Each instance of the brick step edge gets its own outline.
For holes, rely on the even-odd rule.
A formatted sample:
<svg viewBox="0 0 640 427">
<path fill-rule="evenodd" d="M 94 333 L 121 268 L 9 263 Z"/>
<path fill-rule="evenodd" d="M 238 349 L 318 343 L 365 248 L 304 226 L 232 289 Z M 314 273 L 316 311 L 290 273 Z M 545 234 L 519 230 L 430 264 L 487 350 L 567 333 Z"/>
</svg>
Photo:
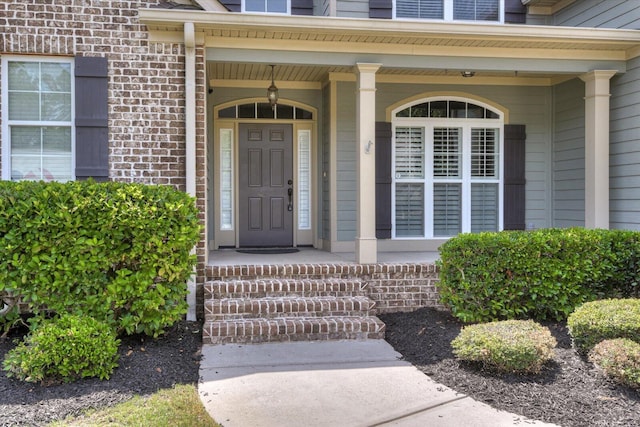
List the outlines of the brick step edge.
<svg viewBox="0 0 640 427">
<path fill-rule="evenodd" d="M 294 296 L 288 297 L 242 298 L 229 298 L 205 301 L 204 307 L 206 320 L 219 320 L 241 318 L 252 318 L 297 317 L 319 316 L 342 317 L 364 317 L 375 314 L 375 302 L 364 296 L 335 297 L 331 296 L 313 297 L 303 297 Z"/>
<path fill-rule="evenodd" d="M 358 279 L 258 279 L 254 280 L 212 281 L 204 283 L 204 300 L 219 298 L 239 298 L 272 297 L 293 295 L 308 296 L 365 296 L 368 291 L 368 285 Z"/>
<path fill-rule="evenodd" d="M 374 316 L 368 317 L 337 317 L 297 318 L 251 319 L 244 319 L 220 321 L 206 321 L 203 326 L 203 344 L 251 343 L 268 342 L 297 341 L 336 340 L 347 339 L 384 339 L 385 325 L 381 320 Z"/>
</svg>

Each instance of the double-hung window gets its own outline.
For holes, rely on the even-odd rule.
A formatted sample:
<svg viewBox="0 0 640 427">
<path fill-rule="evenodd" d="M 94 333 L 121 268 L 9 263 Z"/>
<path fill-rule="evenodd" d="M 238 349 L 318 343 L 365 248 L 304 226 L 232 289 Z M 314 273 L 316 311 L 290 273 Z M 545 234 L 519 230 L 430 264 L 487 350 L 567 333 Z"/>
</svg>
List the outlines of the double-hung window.
<svg viewBox="0 0 640 427">
<path fill-rule="evenodd" d="M 73 148 L 74 144 L 73 107 L 73 83 L 72 60 L 66 59 L 50 59 L 15 57 L 2 57 L 2 178 L 16 181 L 23 180 L 68 181 L 74 179 L 74 163 Z"/>
<path fill-rule="evenodd" d="M 455 20 L 501 22 L 504 8 L 504 0 L 395 0 L 395 14 L 396 18 L 424 19 L 432 19 L 449 21 Z"/>
<path fill-rule="evenodd" d="M 393 234 L 395 238 L 433 238 L 450 237 L 462 232 L 498 231 L 502 226 L 501 200 L 502 196 L 502 119 L 497 112 L 475 103 L 454 99 L 435 99 L 421 102 L 397 110 L 394 119 L 393 164 Z"/>
</svg>

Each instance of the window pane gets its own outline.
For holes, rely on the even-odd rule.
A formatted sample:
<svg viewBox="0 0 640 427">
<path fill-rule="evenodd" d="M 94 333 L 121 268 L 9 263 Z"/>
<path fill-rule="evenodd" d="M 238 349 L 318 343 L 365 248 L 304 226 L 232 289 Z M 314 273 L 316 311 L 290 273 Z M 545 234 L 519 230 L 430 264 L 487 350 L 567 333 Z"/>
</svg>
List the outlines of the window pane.
<svg viewBox="0 0 640 427">
<path fill-rule="evenodd" d="M 499 0 L 454 0 L 454 19 L 459 20 L 499 21 Z"/>
<path fill-rule="evenodd" d="M 443 0 L 397 0 L 396 5 L 396 16 L 403 18 L 441 19 L 444 18 Z"/>
<path fill-rule="evenodd" d="M 220 132 L 220 219 L 220 228 L 223 230 L 229 230 L 233 229 L 233 129 L 221 129 Z"/>
<path fill-rule="evenodd" d="M 411 113 L 411 107 L 409 107 L 396 113 L 396 117 L 410 117 Z"/>
<path fill-rule="evenodd" d="M 12 180 L 49 180 L 67 181 L 72 178 L 71 127 L 17 127 L 13 126 L 11 130 L 11 146 Z"/>
<path fill-rule="evenodd" d="M 256 104 L 252 103 L 251 104 L 247 104 L 239 105 L 238 108 L 238 118 L 255 118 L 255 105 Z"/>
<path fill-rule="evenodd" d="M 287 1 L 285 0 L 267 0 L 267 12 L 278 13 L 286 13 L 287 11 Z"/>
<path fill-rule="evenodd" d="M 446 184 L 434 184 L 434 211 L 433 215 L 434 229 L 434 236 L 441 237 L 455 236 L 461 232 L 461 184 Z"/>
<path fill-rule="evenodd" d="M 454 101 L 450 101 L 449 104 L 449 111 L 450 109 L 449 116 L 451 118 L 466 118 L 466 103 L 464 102 Z"/>
<path fill-rule="evenodd" d="M 498 184 L 475 183 L 471 185 L 471 232 L 498 231 Z"/>
<path fill-rule="evenodd" d="M 298 167 L 299 171 L 298 180 L 298 225 L 299 229 L 311 229 L 311 142 L 311 135 L 309 130 L 302 130 L 298 132 Z"/>
<path fill-rule="evenodd" d="M 429 103 L 423 103 L 411 107 L 411 117 L 429 117 Z"/>
<path fill-rule="evenodd" d="M 461 176 L 461 166 L 462 158 L 460 137 L 461 133 L 461 129 L 457 128 L 434 128 L 433 143 L 433 177 L 442 177 L 457 178 Z"/>
<path fill-rule="evenodd" d="M 257 106 L 257 118 L 274 118 L 274 114 L 275 112 L 272 106 L 268 103 L 258 103 Z"/>
<path fill-rule="evenodd" d="M 265 6 L 266 8 L 265 1 L 263 0 L 245 0 L 245 7 L 246 11 L 265 12 Z"/>
<path fill-rule="evenodd" d="M 497 129 L 483 129 L 473 128 L 471 131 L 472 136 L 471 147 L 472 145 L 471 162 L 471 174 L 473 178 L 498 178 L 498 133 Z"/>
<path fill-rule="evenodd" d="M 278 105 L 276 106 L 276 110 L 277 118 L 280 119 L 293 119 L 294 117 L 294 107 L 289 105 Z"/>
<path fill-rule="evenodd" d="M 68 93 L 42 93 L 42 109 L 41 120 L 46 121 L 71 121 L 71 95 Z"/>
<path fill-rule="evenodd" d="M 448 105 L 447 101 L 435 101 L 430 103 L 430 117 L 437 118 L 442 118 L 447 117 L 448 113 Z"/>
<path fill-rule="evenodd" d="M 62 92 L 71 93 L 71 65 L 68 63 L 41 63 L 41 90 L 45 92 Z"/>
<path fill-rule="evenodd" d="M 8 63 L 9 72 L 8 75 L 8 86 L 9 91 L 39 91 L 40 88 L 39 69 L 40 64 L 36 62 L 15 62 L 13 61 Z"/>
<path fill-rule="evenodd" d="M 467 104 L 467 117 L 470 118 L 484 118 L 485 113 L 485 109 L 483 107 L 473 104 L 468 103 L 470 104 Z"/>
<path fill-rule="evenodd" d="M 396 237 L 422 237 L 424 234 L 424 186 L 420 183 L 397 183 L 396 188 L 395 203 L 396 201 L 395 217 Z"/>
<path fill-rule="evenodd" d="M 486 118 L 489 119 L 498 119 L 499 117 L 500 116 L 496 113 L 488 109 L 486 111 Z"/>
<path fill-rule="evenodd" d="M 395 155 L 395 174 L 396 178 L 424 178 L 424 128 L 418 127 L 413 128 L 405 127 L 400 128 L 396 128 Z"/>
<path fill-rule="evenodd" d="M 224 109 L 220 110 L 219 109 L 218 116 L 220 118 L 236 118 L 236 106 L 231 106 L 233 107 L 228 107 Z"/>
<path fill-rule="evenodd" d="M 9 92 L 9 120 L 40 120 L 40 100 L 38 93 L 26 92 Z"/>
<path fill-rule="evenodd" d="M 313 115 L 310 111 L 300 108 L 296 107 L 295 110 L 296 119 L 301 120 L 311 120 L 313 119 Z"/>
</svg>

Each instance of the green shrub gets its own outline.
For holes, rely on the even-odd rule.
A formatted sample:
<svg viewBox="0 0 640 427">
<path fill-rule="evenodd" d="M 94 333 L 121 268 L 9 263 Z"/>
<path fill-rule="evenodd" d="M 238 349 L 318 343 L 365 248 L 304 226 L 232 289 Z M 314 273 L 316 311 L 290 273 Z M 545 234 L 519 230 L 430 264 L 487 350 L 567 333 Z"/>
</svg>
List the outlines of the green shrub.
<svg viewBox="0 0 640 427">
<path fill-rule="evenodd" d="M 440 279 L 437 285 L 442 303 L 449 307 L 454 315 L 466 322 L 482 322 L 501 319 L 528 318 L 539 320 L 551 319 L 564 320 L 579 304 L 599 298 L 619 296 L 632 296 L 637 293 L 640 271 L 640 233 L 620 230 L 588 230 L 580 228 L 565 229 L 545 229 L 528 232 L 510 231 L 495 233 L 462 234 L 449 240 L 440 247 Z"/>
<path fill-rule="evenodd" d="M 567 320 L 567 325 L 575 347 L 581 354 L 586 354 L 597 344 L 605 339 L 627 338 L 640 343 L 640 299 L 608 299 L 585 303 L 574 311 Z"/>
<path fill-rule="evenodd" d="M 22 343 L 8 352 L 3 363 L 3 367 L 7 374 L 29 382 L 48 381 L 62 381 L 67 382 L 86 377 L 98 377 L 102 379 L 108 379 L 113 370 L 117 366 L 119 341 L 111 327 L 90 317 L 80 317 L 72 315 L 65 315 L 59 318 L 44 321 L 27 335 Z"/>
<path fill-rule="evenodd" d="M 617 338 L 619 339 L 605 340 L 595 345 L 589 354 L 589 360 L 604 371 L 606 375 L 624 384 L 634 388 L 640 388 L 640 344 L 634 341 L 623 338 Z"/>
<path fill-rule="evenodd" d="M 110 323 L 120 332 L 145 334 L 156 336 L 186 313 L 186 281 L 192 273 L 196 260 L 190 252 L 199 239 L 198 211 L 192 198 L 168 186 L 147 186 L 138 184 L 81 182 L 57 183 L 0 181 L 0 260 L 0 290 L 20 296 L 39 320 L 43 311 L 88 315 Z"/>
<path fill-rule="evenodd" d="M 451 343 L 455 355 L 461 360 L 480 363 L 486 368 L 500 372 L 515 373 L 538 373 L 543 365 L 553 357 L 553 350 L 557 342 L 548 329 L 530 320 L 507 320 L 466 326 Z"/>
</svg>

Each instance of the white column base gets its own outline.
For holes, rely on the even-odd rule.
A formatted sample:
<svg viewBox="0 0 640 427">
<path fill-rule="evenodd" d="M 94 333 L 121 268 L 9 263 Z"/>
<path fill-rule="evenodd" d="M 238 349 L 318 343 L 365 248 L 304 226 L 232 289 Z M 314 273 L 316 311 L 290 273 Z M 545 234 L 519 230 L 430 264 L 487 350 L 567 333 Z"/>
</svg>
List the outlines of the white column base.
<svg viewBox="0 0 640 427">
<path fill-rule="evenodd" d="M 355 254 L 355 258 L 357 263 L 362 264 L 372 264 L 377 262 L 377 238 L 364 238 L 356 237 L 355 244 L 356 242 Z"/>
</svg>

